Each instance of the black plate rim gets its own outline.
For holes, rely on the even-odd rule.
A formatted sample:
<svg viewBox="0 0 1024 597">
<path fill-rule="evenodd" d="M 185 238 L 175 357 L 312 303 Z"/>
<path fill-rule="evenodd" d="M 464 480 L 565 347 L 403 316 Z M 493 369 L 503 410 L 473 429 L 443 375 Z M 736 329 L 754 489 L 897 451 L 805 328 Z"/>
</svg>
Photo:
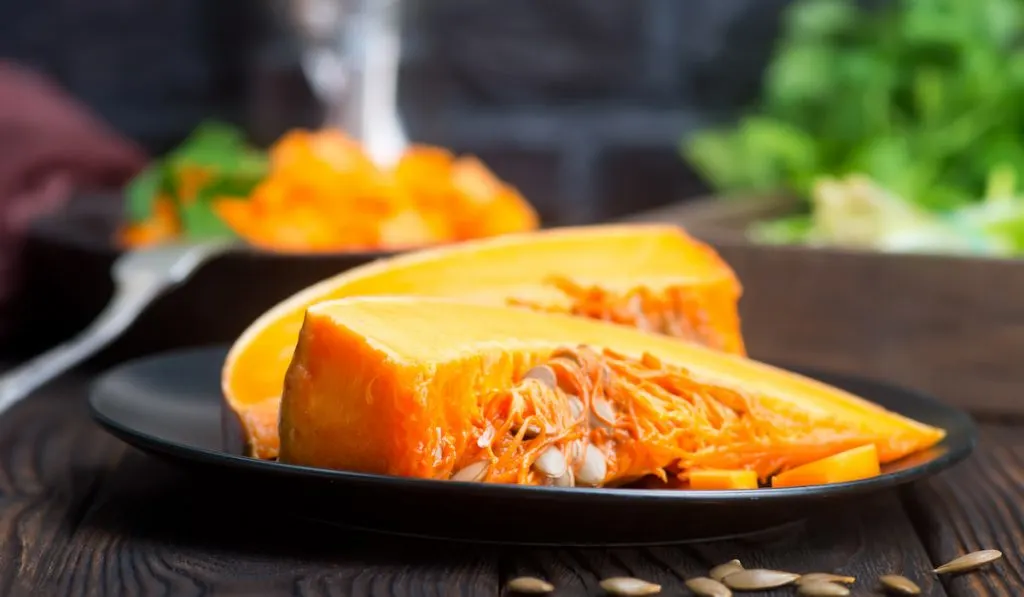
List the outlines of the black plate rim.
<svg viewBox="0 0 1024 597">
<path fill-rule="evenodd" d="M 127 371 L 154 361 L 189 355 L 225 353 L 228 347 L 221 345 L 170 351 L 128 361 L 98 376 L 91 385 L 88 400 L 90 414 L 103 428 L 128 444 L 176 459 L 216 466 L 228 466 L 251 472 L 280 476 L 300 475 L 338 483 L 372 484 L 385 488 L 414 488 L 424 492 L 447 492 L 455 489 L 484 497 L 515 497 L 523 499 L 569 499 L 584 504 L 607 502 L 666 501 L 684 504 L 711 504 L 783 501 L 804 498 L 829 498 L 878 491 L 906 484 L 942 471 L 967 458 L 977 444 L 977 427 L 967 413 L 945 404 L 926 394 L 886 383 L 865 378 L 822 371 L 817 372 L 833 378 L 844 378 L 900 390 L 931 402 L 956 419 L 965 431 L 966 442 L 958 446 L 947 446 L 946 452 L 925 463 L 862 480 L 818 486 L 748 490 L 719 490 L 681 491 L 623 488 L 565 488 L 476 483 L 401 477 L 324 469 L 261 460 L 167 440 L 133 429 L 106 415 L 97 405 L 104 382 Z M 803 375 L 811 374 L 811 369 L 798 368 Z M 948 436 L 937 446 L 942 446 L 950 440 Z"/>
</svg>

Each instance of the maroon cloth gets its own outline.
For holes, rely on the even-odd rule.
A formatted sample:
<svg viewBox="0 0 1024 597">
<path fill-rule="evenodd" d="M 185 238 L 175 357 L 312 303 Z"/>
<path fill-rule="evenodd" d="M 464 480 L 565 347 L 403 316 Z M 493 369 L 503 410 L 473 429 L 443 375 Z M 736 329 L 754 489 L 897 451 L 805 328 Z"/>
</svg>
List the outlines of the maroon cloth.
<svg viewBox="0 0 1024 597">
<path fill-rule="evenodd" d="M 32 219 L 61 209 L 75 190 L 91 190 L 118 187 L 145 165 L 146 155 L 130 141 L 119 136 L 74 99 L 44 77 L 8 62 L 0 61 L 0 336 L 3 331 L 3 306 L 16 289 L 18 258 L 26 231 Z"/>
</svg>

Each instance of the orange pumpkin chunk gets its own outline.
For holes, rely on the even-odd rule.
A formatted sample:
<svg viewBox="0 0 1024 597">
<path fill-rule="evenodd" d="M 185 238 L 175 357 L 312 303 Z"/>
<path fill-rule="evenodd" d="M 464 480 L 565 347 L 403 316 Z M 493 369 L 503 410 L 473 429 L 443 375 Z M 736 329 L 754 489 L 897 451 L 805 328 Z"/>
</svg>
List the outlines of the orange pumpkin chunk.
<svg viewBox="0 0 1024 597">
<path fill-rule="evenodd" d="M 690 471 L 689 476 L 690 488 L 700 490 L 724 490 L 757 489 L 758 485 L 757 472 L 750 470 L 703 469 Z"/>
<path fill-rule="evenodd" d="M 867 444 L 790 470 L 776 475 L 772 479 L 772 487 L 790 487 L 847 482 L 873 477 L 880 474 L 879 455 L 875 444 Z"/>
<path fill-rule="evenodd" d="M 309 466 L 415 477 L 527 484 L 617 485 L 641 478 L 707 469 L 752 470 L 760 479 L 869 444 L 874 458 L 890 461 L 933 445 L 944 437 L 944 431 L 909 419 L 836 388 L 761 363 L 664 336 L 585 318 L 439 298 L 409 297 L 359 297 L 321 303 L 309 308 L 286 380 L 280 415 L 281 461 Z"/>
</svg>

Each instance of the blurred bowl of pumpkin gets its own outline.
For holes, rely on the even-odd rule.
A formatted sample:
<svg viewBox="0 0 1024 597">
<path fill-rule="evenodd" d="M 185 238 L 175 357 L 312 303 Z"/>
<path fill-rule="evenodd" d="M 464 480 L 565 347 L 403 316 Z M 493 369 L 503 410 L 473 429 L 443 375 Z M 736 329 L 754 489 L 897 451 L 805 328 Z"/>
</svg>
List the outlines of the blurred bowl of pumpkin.
<svg viewBox="0 0 1024 597">
<path fill-rule="evenodd" d="M 377 258 L 421 247 L 536 229 L 540 225 L 536 211 L 522 195 L 474 156 L 457 156 L 439 146 L 411 145 L 394 165 L 382 166 L 373 162 L 357 141 L 334 129 L 289 131 L 264 151 L 248 144 L 241 132 L 225 124 L 214 122 L 202 124 L 179 146 L 143 170 L 123 189 L 123 198 L 81 197 L 65 212 L 39 220 L 32 229 L 25 254 L 24 281 L 14 338 L 19 352 L 33 353 L 80 330 L 102 309 L 113 290 L 108 270 L 120 252 L 159 243 L 233 238 L 249 248 L 217 258 L 202 269 L 183 287 L 161 298 L 108 353 L 113 359 L 181 346 L 231 341 L 265 309 L 316 281 Z"/>
</svg>

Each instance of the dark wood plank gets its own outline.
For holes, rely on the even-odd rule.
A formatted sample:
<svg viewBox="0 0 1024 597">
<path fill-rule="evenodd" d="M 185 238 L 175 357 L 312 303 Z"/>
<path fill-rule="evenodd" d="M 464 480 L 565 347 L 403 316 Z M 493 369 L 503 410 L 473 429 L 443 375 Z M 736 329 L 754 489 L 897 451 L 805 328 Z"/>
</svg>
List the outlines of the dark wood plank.
<svg viewBox="0 0 1024 597">
<path fill-rule="evenodd" d="M 756 537 L 691 545 L 642 548 L 521 550 L 509 553 L 502 574 L 503 581 L 518 575 L 532 575 L 547 578 L 559 588 L 558 595 L 572 596 L 599 595 L 598 581 L 609 576 L 633 576 L 661 584 L 665 595 L 686 594 L 682 584 L 685 579 L 707 574 L 710 567 L 737 557 L 748 567 L 760 567 L 801 572 L 839 572 L 857 577 L 858 594 L 869 594 L 879 576 L 888 573 L 901 573 L 916 580 L 923 589 L 923 595 L 939 596 L 946 595 L 943 587 L 926 573 L 931 569 L 929 558 L 895 495 L 883 495 L 823 517 Z M 771 593 L 745 593 L 754 596 Z"/>
<path fill-rule="evenodd" d="M 141 595 L 164 592 L 205 594 L 320 595 L 471 596 L 497 592 L 497 556 L 479 548 L 376 536 L 302 521 L 276 511 L 273 503 L 260 504 L 258 495 L 251 496 L 252 503 L 240 504 L 224 499 L 228 488 L 198 483 L 195 478 L 132 450 L 97 494 L 75 533 L 53 557 L 54 565 L 37 579 L 37 586 L 61 589 L 86 587 L 100 596 L 120 591 Z"/>
<path fill-rule="evenodd" d="M 35 577 L 50 564 L 52 553 L 68 540 L 95 493 L 126 450 L 125 445 L 111 437 L 99 433 L 86 416 L 82 377 L 68 376 L 47 387 L 38 395 L 16 406 L 0 420 L 0 595 L 39 594 Z"/>
<path fill-rule="evenodd" d="M 0 595 L 203 595 L 207 594 L 266 595 L 362 595 L 429 596 L 492 595 L 498 593 L 497 554 L 472 546 L 456 546 L 367 535 L 292 519 L 275 513 L 274 504 L 260 504 L 257 495 L 247 505 L 227 502 L 228 488 L 208 483 L 135 451 L 97 428 L 87 417 L 83 379 L 72 377 L 46 389 L 3 416 L 0 426 Z"/>
<path fill-rule="evenodd" d="M 1024 562 L 1020 548 L 1024 543 L 1024 426 L 991 424 L 983 424 L 980 444 L 972 458 L 948 473 L 921 485 L 907 495 L 905 503 L 933 562 L 942 563 L 970 551 L 993 548 L 1003 550 L 1004 558 L 985 571 L 944 579 L 949 593 L 955 596 L 1015 596 L 1024 594 Z"/>
</svg>

